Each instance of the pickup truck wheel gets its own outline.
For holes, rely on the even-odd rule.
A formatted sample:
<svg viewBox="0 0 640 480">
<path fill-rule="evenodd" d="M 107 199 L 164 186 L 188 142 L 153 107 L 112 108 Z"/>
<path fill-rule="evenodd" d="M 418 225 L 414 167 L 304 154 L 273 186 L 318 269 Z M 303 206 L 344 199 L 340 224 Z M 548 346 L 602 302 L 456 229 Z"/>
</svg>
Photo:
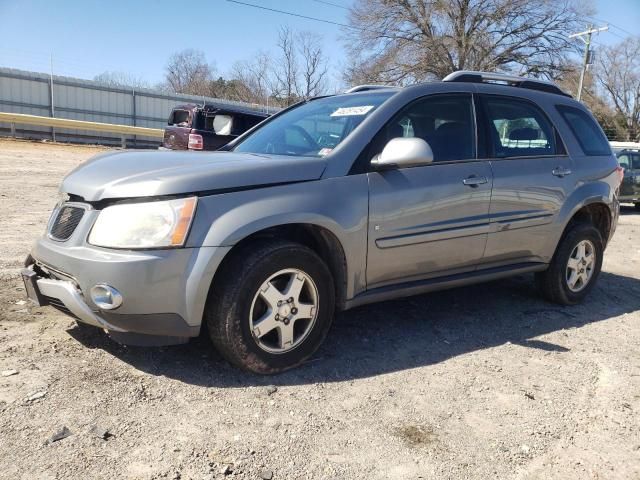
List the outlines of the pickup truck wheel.
<svg viewBox="0 0 640 480">
<path fill-rule="evenodd" d="M 581 302 L 593 287 L 600 272 L 603 258 L 603 242 L 599 232 L 592 224 L 582 223 L 577 223 L 567 232 L 559 244 L 547 270 L 536 274 L 536 283 L 543 296 L 550 301 L 565 305 L 572 305 Z"/>
<path fill-rule="evenodd" d="M 277 373 L 298 365 L 314 353 L 323 341 L 329 329 L 334 315 L 335 299 L 333 280 L 328 268 L 314 251 L 297 243 L 281 241 L 267 241 L 250 245 L 228 262 L 216 278 L 220 279 L 212 290 L 205 312 L 206 321 L 212 342 L 221 355 L 233 364 L 245 370 L 263 374 Z"/>
</svg>

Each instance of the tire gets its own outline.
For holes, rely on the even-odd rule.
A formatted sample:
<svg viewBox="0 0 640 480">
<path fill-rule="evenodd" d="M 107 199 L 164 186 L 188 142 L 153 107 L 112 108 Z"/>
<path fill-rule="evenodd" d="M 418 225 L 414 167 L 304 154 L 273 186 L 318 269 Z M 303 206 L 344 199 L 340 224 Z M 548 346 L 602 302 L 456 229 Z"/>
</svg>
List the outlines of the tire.
<svg viewBox="0 0 640 480">
<path fill-rule="evenodd" d="M 602 237 L 599 232 L 593 225 L 586 223 L 576 223 L 564 234 L 559 244 L 547 270 L 542 272 L 536 273 L 535 278 L 538 289 L 546 299 L 552 302 L 564 305 L 573 305 L 581 302 L 594 286 L 601 270 L 604 249 Z M 591 248 L 595 257 L 585 265 L 574 260 L 578 255 L 579 244 L 585 246 L 587 251 Z M 582 280 L 571 285 L 576 277 L 569 275 L 573 272 L 579 273 L 581 269 L 584 273 L 576 276 L 582 276 Z M 569 262 L 571 257 L 573 263 L 579 266 L 575 269 L 570 269 Z"/>
<path fill-rule="evenodd" d="M 281 372 L 299 365 L 313 354 L 325 339 L 332 322 L 335 311 L 335 293 L 333 279 L 327 266 L 314 251 L 302 245 L 287 241 L 268 240 L 251 244 L 239 251 L 225 264 L 216 278 L 221 279 L 212 288 L 205 311 L 205 320 L 213 345 L 225 359 L 239 368 L 259 374 L 272 374 Z M 292 302 L 288 303 L 296 294 L 295 288 L 300 285 L 300 292 Z M 291 297 L 285 298 L 289 286 L 292 292 Z M 260 324 L 260 320 L 267 318 L 267 323 Z"/>
<path fill-rule="evenodd" d="M 634 206 L 636 210 L 640 211 L 640 203 L 635 203 Z"/>
</svg>

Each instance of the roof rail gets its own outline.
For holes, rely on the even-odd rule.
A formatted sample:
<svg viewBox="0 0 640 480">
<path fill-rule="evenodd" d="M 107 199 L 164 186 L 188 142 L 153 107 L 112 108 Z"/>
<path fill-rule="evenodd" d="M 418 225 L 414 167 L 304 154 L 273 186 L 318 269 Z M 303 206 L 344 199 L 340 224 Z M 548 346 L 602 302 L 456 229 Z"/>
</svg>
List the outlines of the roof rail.
<svg viewBox="0 0 640 480">
<path fill-rule="evenodd" d="M 552 82 L 529 78 L 510 75 L 491 72 L 467 71 L 456 71 L 446 76 L 442 81 L 447 82 L 489 83 L 494 83 L 498 82 L 513 86 L 541 91 L 570 97 L 572 96 L 565 92 Z"/>
<path fill-rule="evenodd" d="M 364 91 L 374 90 L 381 89 L 394 88 L 394 87 L 386 85 L 380 85 L 367 84 L 363 85 L 360 85 L 350 88 L 343 93 L 352 93 Z"/>
</svg>

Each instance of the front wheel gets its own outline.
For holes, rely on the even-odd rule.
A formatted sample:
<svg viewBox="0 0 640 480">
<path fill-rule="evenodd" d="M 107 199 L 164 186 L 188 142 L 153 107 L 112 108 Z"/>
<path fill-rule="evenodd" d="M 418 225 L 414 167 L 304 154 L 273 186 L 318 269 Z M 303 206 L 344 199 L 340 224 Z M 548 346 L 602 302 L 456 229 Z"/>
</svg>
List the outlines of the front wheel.
<svg viewBox="0 0 640 480">
<path fill-rule="evenodd" d="M 205 313 L 208 328 L 214 347 L 231 363 L 243 369 L 262 374 L 277 373 L 298 365 L 315 352 L 326 336 L 334 316 L 334 286 L 332 277 L 326 265 L 315 252 L 300 244 L 282 241 L 266 241 L 250 245 L 233 257 L 216 277 L 217 281 L 210 296 Z"/>
<path fill-rule="evenodd" d="M 547 270 L 536 274 L 536 283 L 543 296 L 553 302 L 565 305 L 572 305 L 581 302 L 593 287 L 601 270 L 604 249 L 602 237 L 597 229 L 590 224 L 579 223 L 572 226 L 561 240 Z"/>
<path fill-rule="evenodd" d="M 640 211 L 640 203 L 635 203 L 634 205 L 636 210 Z"/>
</svg>

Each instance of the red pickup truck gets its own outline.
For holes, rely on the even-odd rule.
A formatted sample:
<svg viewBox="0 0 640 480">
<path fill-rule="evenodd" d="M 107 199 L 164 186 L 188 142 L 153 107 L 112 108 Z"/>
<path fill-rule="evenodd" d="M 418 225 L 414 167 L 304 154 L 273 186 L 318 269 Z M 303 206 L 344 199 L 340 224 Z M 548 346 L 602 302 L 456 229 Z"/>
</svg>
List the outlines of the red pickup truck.
<svg viewBox="0 0 640 480">
<path fill-rule="evenodd" d="M 164 131 L 163 148 L 175 150 L 216 150 L 225 145 L 269 116 L 269 114 L 247 109 L 227 107 L 223 108 L 209 104 L 187 104 L 175 106 L 169 117 L 167 126 Z"/>
</svg>

